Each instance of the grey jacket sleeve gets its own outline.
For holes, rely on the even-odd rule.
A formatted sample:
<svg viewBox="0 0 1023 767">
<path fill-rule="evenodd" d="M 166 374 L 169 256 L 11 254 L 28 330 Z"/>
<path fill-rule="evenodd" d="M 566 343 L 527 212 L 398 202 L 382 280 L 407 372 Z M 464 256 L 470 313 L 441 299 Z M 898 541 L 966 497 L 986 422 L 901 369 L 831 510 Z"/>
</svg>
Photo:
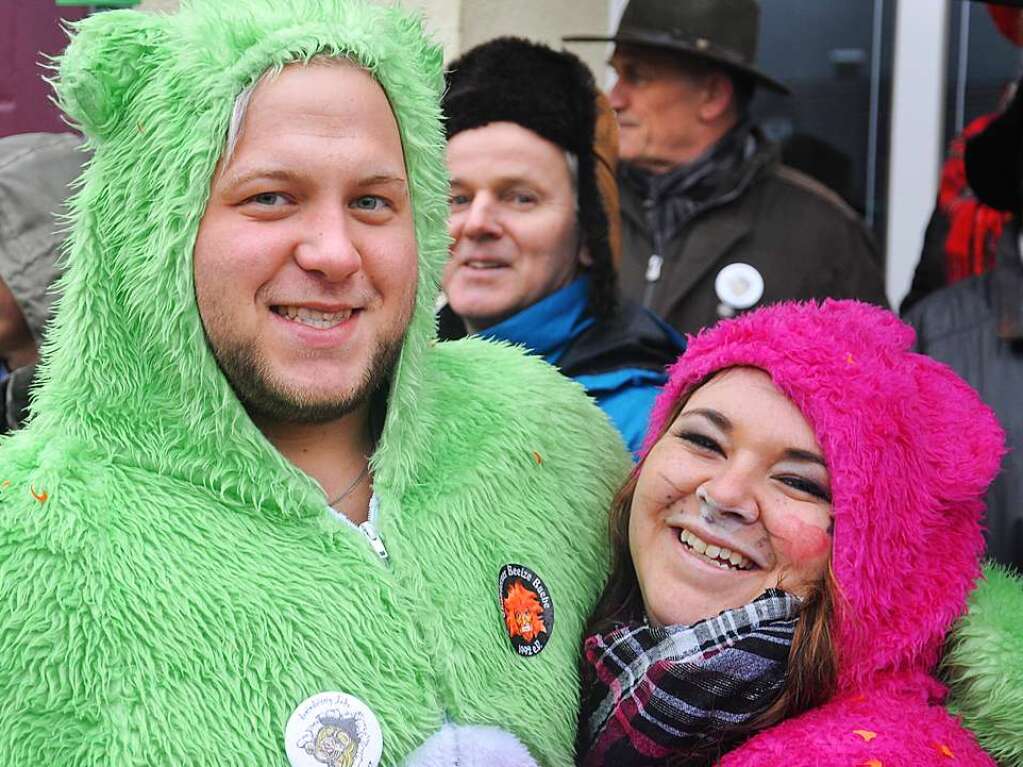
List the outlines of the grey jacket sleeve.
<svg viewBox="0 0 1023 767">
<path fill-rule="evenodd" d="M 35 365 L 30 365 L 14 370 L 2 384 L 3 406 L 3 432 L 16 430 L 21 427 L 28 415 L 29 395 L 31 386 L 35 376 Z"/>
</svg>

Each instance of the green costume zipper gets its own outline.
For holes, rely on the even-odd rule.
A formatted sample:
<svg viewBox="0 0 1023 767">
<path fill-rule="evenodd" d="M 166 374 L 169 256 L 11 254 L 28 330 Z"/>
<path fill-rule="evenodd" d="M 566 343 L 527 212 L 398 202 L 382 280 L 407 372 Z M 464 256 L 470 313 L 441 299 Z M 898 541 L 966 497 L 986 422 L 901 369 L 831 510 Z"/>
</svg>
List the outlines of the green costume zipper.
<svg viewBox="0 0 1023 767">
<path fill-rule="evenodd" d="M 377 522 L 379 515 L 379 499 L 374 492 L 370 498 L 368 518 L 365 522 L 356 525 L 345 515 L 328 506 L 327 511 L 336 519 L 359 531 L 368 541 L 374 551 L 384 564 L 388 564 L 389 556 L 383 541 L 377 529 Z"/>
</svg>

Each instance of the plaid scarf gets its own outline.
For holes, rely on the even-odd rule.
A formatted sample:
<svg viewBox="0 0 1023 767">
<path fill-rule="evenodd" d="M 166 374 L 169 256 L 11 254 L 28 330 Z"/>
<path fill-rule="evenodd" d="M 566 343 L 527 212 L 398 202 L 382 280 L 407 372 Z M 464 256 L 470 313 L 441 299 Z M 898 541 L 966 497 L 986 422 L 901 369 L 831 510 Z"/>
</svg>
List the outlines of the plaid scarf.
<svg viewBox="0 0 1023 767">
<path fill-rule="evenodd" d="M 594 685 L 585 693 L 581 717 L 580 765 L 587 767 L 630 767 L 665 764 L 668 757 L 683 755 L 694 749 L 720 742 L 727 733 L 765 711 L 776 700 L 784 685 L 787 659 L 800 607 L 799 598 L 772 588 L 748 604 L 694 624 L 655 628 L 646 624 L 621 626 L 606 634 L 588 636 L 584 646 L 585 662 Z"/>
</svg>

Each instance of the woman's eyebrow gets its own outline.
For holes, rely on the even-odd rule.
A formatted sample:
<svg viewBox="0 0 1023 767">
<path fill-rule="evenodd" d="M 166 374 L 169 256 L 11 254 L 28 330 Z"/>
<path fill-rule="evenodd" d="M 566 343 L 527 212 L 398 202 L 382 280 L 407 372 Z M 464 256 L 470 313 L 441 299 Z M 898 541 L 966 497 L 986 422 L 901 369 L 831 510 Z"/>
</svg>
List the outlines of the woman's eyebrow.
<svg viewBox="0 0 1023 767">
<path fill-rule="evenodd" d="M 827 469 L 827 466 L 823 457 L 811 451 L 795 448 L 790 448 L 785 451 L 785 457 L 790 460 L 809 462 L 817 464 Z"/>
<path fill-rule="evenodd" d="M 684 411 L 681 415 L 685 416 L 694 415 L 702 416 L 713 423 L 717 427 L 725 432 L 730 432 L 733 427 L 732 423 L 725 415 L 718 411 L 707 408 L 697 408 L 690 410 Z"/>
</svg>

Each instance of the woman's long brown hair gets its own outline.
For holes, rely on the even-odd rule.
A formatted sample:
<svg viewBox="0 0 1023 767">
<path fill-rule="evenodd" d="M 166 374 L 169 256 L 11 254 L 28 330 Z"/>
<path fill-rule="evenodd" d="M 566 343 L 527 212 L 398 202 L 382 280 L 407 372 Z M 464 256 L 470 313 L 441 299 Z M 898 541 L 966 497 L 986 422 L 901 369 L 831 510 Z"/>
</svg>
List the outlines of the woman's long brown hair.
<svg viewBox="0 0 1023 767">
<path fill-rule="evenodd" d="M 829 564 L 827 575 L 802 599 L 802 606 L 790 649 L 784 689 L 767 710 L 742 726 L 724 732 L 713 742 L 695 752 L 681 756 L 670 765 L 711 764 L 723 754 L 758 732 L 824 703 L 834 695 L 837 683 L 837 656 L 830 633 L 836 598 L 841 595 Z M 644 616 L 642 596 L 630 551 L 628 534 L 631 506 L 638 479 L 643 467 L 641 461 L 614 497 L 609 515 L 609 533 L 611 553 L 610 575 L 595 609 L 588 622 L 584 636 L 606 632 L 619 624 L 642 620 Z M 663 438 L 682 410 L 692 393 L 707 381 L 708 377 L 682 397 L 665 420 L 657 439 Z M 595 681 L 585 663 L 581 673 L 584 688 Z"/>
</svg>

